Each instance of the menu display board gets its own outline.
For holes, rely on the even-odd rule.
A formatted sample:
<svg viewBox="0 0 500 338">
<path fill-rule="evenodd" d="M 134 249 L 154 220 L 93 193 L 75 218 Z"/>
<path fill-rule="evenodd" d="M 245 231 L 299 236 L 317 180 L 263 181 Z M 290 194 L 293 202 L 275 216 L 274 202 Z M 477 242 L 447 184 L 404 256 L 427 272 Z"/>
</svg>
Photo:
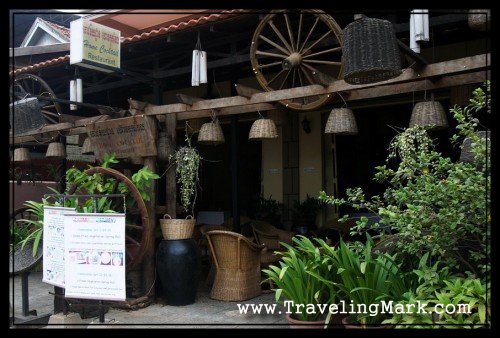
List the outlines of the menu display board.
<svg viewBox="0 0 500 338">
<path fill-rule="evenodd" d="M 71 213 L 64 216 L 64 229 L 66 281 L 66 288 L 65 293 L 66 297 L 75 298 L 105 300 L 126 300 L 125 275 L 125 214 L 111 213 Z"/>
<path fill-rule="evenodd" d="M 44 206 L 43 239 L 43 274 L 42 281 L 46 283 L 61 287 L 65 287 L 65 257 L 64 253 L 65 247 L 64 234 L 64 215 L 67 213 L 75 213 L 75 208 L 58 207 Z"/>
</svg>

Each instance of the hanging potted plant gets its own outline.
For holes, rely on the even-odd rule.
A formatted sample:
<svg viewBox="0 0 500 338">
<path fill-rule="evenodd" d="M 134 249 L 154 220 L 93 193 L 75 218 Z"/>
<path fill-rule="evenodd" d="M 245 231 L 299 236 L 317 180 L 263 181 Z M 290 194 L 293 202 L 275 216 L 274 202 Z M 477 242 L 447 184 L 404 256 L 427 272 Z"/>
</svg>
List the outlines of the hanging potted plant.
<svg viewBox="0 0 500 338">
<path fill-rule="evenodd" d="M 186 123 L 186 129 L 185 138 L 187 145 L 181 147 L 173 154 L 169 157 L 172 165 L 176 166 L 176 171 L 177 183 L 180 188 L 181 205 L 183 209 L 189 215 L 184 219 L 172 219 L 169 214 L 165 214 L 162 220 L 160 220 L 161 228 L 164 239 L 168 240 L 183 239 L 191 238 L 193 232 L 196 220 L 194 218 L 194 208 L 197 196 L 197 187 L 199 180 L 199 169 L 201 158 L 199 152 L 191 146 L 191 140 L 188 131 L 188 126 Z"/>
</svg>

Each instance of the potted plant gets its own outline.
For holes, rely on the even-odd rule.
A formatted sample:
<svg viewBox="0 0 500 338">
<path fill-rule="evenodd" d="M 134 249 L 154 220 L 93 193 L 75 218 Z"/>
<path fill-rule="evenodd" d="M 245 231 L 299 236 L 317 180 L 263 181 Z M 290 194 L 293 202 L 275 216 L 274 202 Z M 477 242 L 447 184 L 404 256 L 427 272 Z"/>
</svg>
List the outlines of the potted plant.
<svg viewBox="0 0 500 338">
<path fill-rule="evenodd" d="M 268 222 L 274 226 L 281 228 L 281 219 L 283 204 L 278 202 L 277 200 L 272 199 L 272 196 L 266 199 L 266 198 L 260 196 L 258 202 L 257 211 L 255 215 L 255 219 Z"/>
<path fill-rule="evenodd" d="M 318 213 L 322 208 L 322 204 L 319 199 L 307 195 L 305 200 L 302 202 L 298 201 L 294 201 L 294 205 L 292 211 L 292 218 L 294 223 L 297 228 L 297 233 L 307 234 L 308 230 L 316 228 L 316 217 Z"/>
<path fill-rule="evenodd" d="M 181 147 L 173 154 L 169 157 L 171 165 L 175 165 L 177 181 L 179 185 L 181 204 L 184 212 L 188 213 L 187 219 L 173 219 L 166 213 L 160 222 L 164 239 L 169 240 L 191 238 L 196 221 L 193 216 L 194 214 L 194 208 L 197 196 L 197 186 L 199 183 L 199 168 L 201 160 L 200 154 L 195 148 L 191 146 L 191 138 L 188 133 L 188 126 L 186 123 L 186 128 L 185 137 L 186 145 Z"/>
<path fill-rule="evenodd" d="M 405 275 L 395 260 L 395 255 L 384 254 L 376 255 L 372 251 L 373 241 L 367 234 L 368 239 L 366 245 L 362 248 L 362 252 L 358 253 L 341 240 L 338 248 L 325 250 L 326 254 L 336 268 L 340 281 L 337 285 L 342 292 L 342 299 L 352 315 L 345 317 L 342 321 L 346 328 L 391 328 L 387 325 L 380 325 L 385 317 L 381 312 L 381 300 L 398 302 L 409 289 L 405 281 Z"/>
<path fill-rule="evenodd" d="M 337 300 L 337 290 L 334 283 L 326 283 L 321 280 L 337 281 L 336 270 L 332 269 L 331 261 L 326 260 L 321 251 L 307 238 L 303 236 L 293 237 L 294 247 L 285 243 L 281 243 L 288 251 L 275 253 L 283 256 L 278 265 L 270 265 L 268 269 L 263 269 L 264 274 L 276 285 L 275 293 L 276 303 L 284 299 L 284 304 L 287 311 L 286 317 L 291 326 L 295 328 L 323 328 L 326 323 L 328 308 L 321 308 L 316 305 L 331 304 Z M 300 304 L 306 305 L 306 309 L 296 306 Z M 314 309 L 307 310 L 314 305 Z"/>
</svg>

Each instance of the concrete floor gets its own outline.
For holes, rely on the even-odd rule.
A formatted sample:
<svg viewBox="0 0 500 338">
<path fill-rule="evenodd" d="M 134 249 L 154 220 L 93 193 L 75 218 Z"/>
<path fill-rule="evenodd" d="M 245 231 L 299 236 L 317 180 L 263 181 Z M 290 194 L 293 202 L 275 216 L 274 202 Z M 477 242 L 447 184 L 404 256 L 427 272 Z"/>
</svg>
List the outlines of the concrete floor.
<svg viewBox="0 0 500 338">
<path fill-rule="evenodd" d="M 240 314 L 237 306 L 238 302 L 227 302 L 214 300 L 209 298 L 210 288 L 202 281 L 199 286 L 196 303 L 185 306 L 171 306 L 162 304 L 161 299 L 156 303 L 135 311 L 127 311 L 120 309 L 110 308 L 105 317 L 105 324 L 99 324 L 98 318 L 83 319 L 80 325 L 70 327 L 81 328 L 125 328 L 238 328 L 288 328 L 283 307 L 278 305 L 274 314 Z M 38 315 L 52 314 L 54 297 L 48 293 L 55 291 L 53 286 L 42 282 L 41 272 L 32 272 L 29 277 L 29 301 L 31 310 L 36 310 Z M 10 299 L 14 306 L 14 316 L 22 315 L 21 290 L 21 278 L 17 276 L 10 279 Z M 240 303 L 242 304 L 274 304 L 274 293 L 265 293 L 258 297 Z M 39 326 L 29 326 L 29 328 L 60 328 L 62 325 Z M 13 324 L 15 328 L 28 328 L 24 325 Z M 11 298 L 13 289 L 15 297 Z"/>
</svg>

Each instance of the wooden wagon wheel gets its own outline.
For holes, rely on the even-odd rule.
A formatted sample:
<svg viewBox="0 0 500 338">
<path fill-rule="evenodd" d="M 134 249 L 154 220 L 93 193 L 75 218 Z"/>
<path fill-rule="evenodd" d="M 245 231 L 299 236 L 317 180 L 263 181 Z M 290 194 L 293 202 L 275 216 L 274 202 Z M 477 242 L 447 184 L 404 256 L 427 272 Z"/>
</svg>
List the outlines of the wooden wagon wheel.
<svg viewBox="0 0 500 338">
<path fill-rule="evenodd" d="M 137 220 L 130 219 L 133 213 L 127 212 L 127 219 L 125 239 L 126 241 L 126 270 L 128 271 L 141 262 L 144 254 L 150 245 L 153 245 L 149 239 L 148 233 L 151 227 L 148 212 L 144 201 L 134 183 L 127 177 L 118 171 L 113 169 L 101 167 L 94 167 L 84 171 L 88 175 L 92 175 L 96 173 L 99 173 L 103 175 L 110 176 L 117 180 L 115 187 L 117 187 L 119 182 L 123 182 L 127 187 L 131 196 L 137 204 L 137 208 L 139 213 L 140 218 Z M 68 195 L 75 194 L 78 188 L 78 184 L 74 184 L 68 191 Z"/>
<path fill-rule="evenodd" d="M 14 76 L 11 88 L 12 91 L 11 100 L 16 101 L 35 96 L 42 96 L 52 98 L 56 98 L 55 94 L 48 84 L 41 78 L 32 74 L 19 74 L 21 75 Z M 52 101 L 38 100 L 41 107 L 41 113 L 45 119 L 49 124 L 55 124 L 60 122 L 61 109 L 60 104 Z"/>
<path fill-rule="evenodd" d="M 267 91 L 285 89 L 316 84 L 320 84 L 316 75 L 323 73 L 338 80 L 342 75 L 342 47 L 341 28 L 331 16 L 318 9 L 304 9 L 299 11 L 289 13 L 285 10 L 279 10 L 265 16 L 259 24 L 253 36 L 250 51 L 250 56 L 253 69 L 259 83 Z M 329 95 L 317 95 L 308 97 L 279 101 L 287 107 L 298 110 L 312 110 L 324 105 L 329 99 Z"/>
<path fill-rule="evenodd" d="M 18 274 L 33 269 L 40 261 L 43 254 L 42 245 L 42 241 L 40 241 L 38 250 L 35 256 L 32 255 L 33 241 L 28 241 L 23 249 L 20 243 L 15 244 L 9 260 L 9 270 L 11 274 Z M 10 216 L 10 228 L 17 227 L 29 228 L 30 226 L 26 223 L 19 220 L 37 220 L 37 217 L 31 212 L 30 212 L 28 207 L 22 207 L 15 210 Z M 15 238 L 11 238 L 12 242 Z"/>
</svg>

